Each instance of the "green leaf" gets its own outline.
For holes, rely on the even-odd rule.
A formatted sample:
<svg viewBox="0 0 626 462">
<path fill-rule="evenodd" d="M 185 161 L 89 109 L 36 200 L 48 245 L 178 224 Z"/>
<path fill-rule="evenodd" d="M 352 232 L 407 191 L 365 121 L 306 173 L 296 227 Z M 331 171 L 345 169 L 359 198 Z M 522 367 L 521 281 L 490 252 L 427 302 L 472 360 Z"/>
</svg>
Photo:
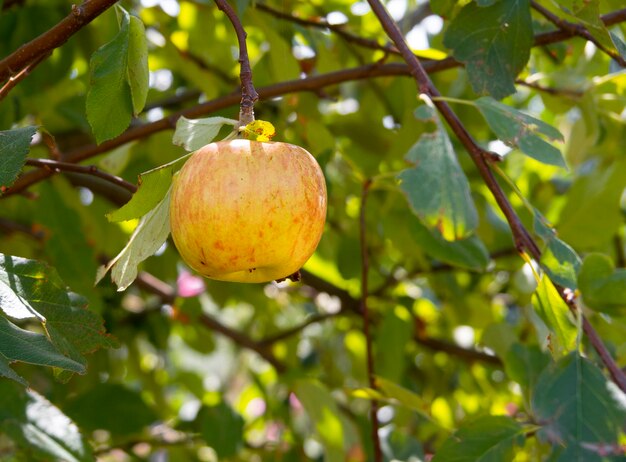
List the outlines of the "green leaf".
<svg viewBox="0 0 626 462">
<path fill-rule="evenodd" d="M 81 428 L 91 431 L 99 429 L 107 430 L 115 435 L 127 435 L 137 433 L 158 419 L 155 413 L 146 403 L 139 392 L 120 384 L 108 383 L 101 383 L 75 397 L 64 407 L 67 414 L 74 419 Z"/>
<path fill-rule="evenodd" d="M 376 353 L 377 374 L 390 380 L 400 380 L 404 375 L 406 364 L 405 349 L 412 336 L 413 328 L 411 315 L 405 307 L 398 306 L 393 309 L 389 309 L 384 316 L 380 325 L 379 325 L 375 343 L 378 345 L 384 345 L 384 348 L 378 348 Z"/>
<path fill-rule="evenodd" d="M 574 19 L 577 22 L 585 27 L 598 43 L 602 45 L 610 51 L 617 53 L 615 44 L 609 31 L 601 19 L 600 12 L 600 0 L 559 0 L 559 7 L 569 15 L 568 20 Z"/>
<path fill-rule="evenodd" d="M 552 140 L 563 141 L 563 136 L 557 129 L 546 123 L 499 102 L 490 97 L 481 97 L 474 102 L 496 136 L 508 145 L 519 149 L 528 156 L 546 164 L 563 167 L 567 167 L 560 151 L 554 146 L 542 139 L 539 135 L 543 135 Z"/>
<path fill-rule="evenodd" d="M 469 236 L 477 226 L 477 212 L 472 199 L 468 181 L 458 162 L 448 135 L 433 109 L 422 105 L 415 113 L 418 118 L 425 121 L 430 120 L 436 122 L 437 128 L 435 132 L 423 134 L 416 144 L 407 152 L 406 159 L 415 166 L 399 173 L 400 187 L 405 194 L 413 211 L 427 227 L 438 230 L 446 241 L 456 241 Z"/>
<path fill-rule="evenodd" d="M 515 92 L 514 79 L 526 64 L 529 58 L 533 39 L 529 0 L 510 0 L 496 2 L 489 6 L 481 7 L 472 1 L 466 5 L 452 21 L 444 37 L 444 45 L 452 50 L 455 58 L 465 64 L 473 90 L 479 94 L 489 94 L 498 100 Z"/>
<path fill-rule="evenodd" d="M 32 332 L 22 329 L 3 317 L 0 317 L 0 353 L 9 361 L 18 361 L 31 364 L 62 368 L 73 372 L 84 373 L 86 369 L 84 365 L 69 358 L 60 353 L 45 335 Z"/>
<path fill-rule="evenodd" d="M 344 442 L 344 428 L 339 409 L 332 396 L 328 391 L 321 383 L 308 380 L 299 380 L 294 387 L 294 392 L 301 403 L 312 422 L 324 448 L 327 462 L 343 462 L 345 459 Z"/>
<path fill-rule="evenodd" d="M 54 460 L 72 462 L 86 462 L 95 460 L 90 446 L 80 433 L 75 423 L 73 422 L 55 406 L 32 389 L 24 389 L 10 382 L 0 380 L 0 432 L 12 440 L 26 460 Z"/>
<path fill-rule="evenodd" d="M 523 434 L 527 429 L 510 418 L 503 416 L 484 416 L 463 424 L 456 433 L 445 441 L 432 460 L 434 462 L 500 462 L 513 459 L 515 447 L 521 445 L 524 439 Z"/>
<path fill-rule="evenodd" d="M 170 188 L 159 204 L 142 217 L 124 249 L 105 267 L 100 268 L 96 277 L 96 283 L 100 281 L 108 271 L 112 269 L 112 280 L 118 287 L 118 291 L 124 291 L 137 277 L 139 263 L 151 256 L 159 249 L 166 240 L 170 232 L 169 219 Z"/>
<path fill-rule="evenodd" d="M 416 412 L 429 421 L 434 421 L 430 414 L 430 403 L 420 396 L 413 392 L 393 382 L 382 377 L 376 377 L 375 382 L 378 390 L 384 397 L 389 398 Z"/>
<path fill-rule="evenodd" d="M 87 92 L 86 103 L 87 118 L 98 143 L 99 144 L 120 134 L 129 126 L 133 112 L 133 100 L 131 96 L 131 89 L 128 82 L 128 61 L 130 29 L 130 21 L 128 13 L 124 12 L 121 17 L 120 30 L 113 40 L 103 46 L 93 53 L 90 62 L 90 84 Z"/>
<path fill-rule="evenodd" d="M 545 425 L 539 433 L 540 437 L 553 441 L 564 448 L 556 460 L 564 462 L 571 461 L 600 462 L 602 458 L 586 448 L 591 444 L 599 443 L 613 446 L 618 443 L 618 436 L 626 418 L 626 395 L 613 383 L 606 379 L 600 370 L 593 364 L 575 352 L 555 363 L 550 364 L 542 373 L 534 390 L 531 404 L 534 415 L 534 420 Z"/>
<path fill-rule="evenodd" d="M 222 126 L 227 125 L 237 126 L 238 121 L 222 117 L 213 117 L 201 119 L 188 119 L 182 116 L 177 120 L 176 129 L 173 138 L 173 143 L 182 146 L 189 151 L 195 151 L 208 144 L 217 136 Z"/>
<path fill-rule="evenodd" d="M 37 131 L 37 127 L 31 126 L 27 127 L 5 131 L 0 131 L 0 194 L 7 188 L 13 184 L 24 164 L 30 149 L 30 145 L 32 138 Z"/>
<path fill-rule="evenodd" d="M 206 442 L 216 453 L 220 460 L 236 455 L 243 444 L 244 419 L 231 408 L 226 402 L 220 401 L 220 403 L 214 406 L 204 406 L 199 410 L 196 420 L 200 425 L 200 433 Z"/>
<path fill-rule="evenodd" d="M 110 212 L 107 216 L 108 220 L 112 222 L 117 222 L 135 219 L 144 216 L 161 202 L 171 187 L 173 174 L 180 168 L 191 154 L 188 154 L 176 160 L 140 174 L 138 181 L 138 189 L 131 198 L 129 202 L 116 211 Z"/>
<path fill-rule="evenodd" d="M 626 185 L 626 156 L 620 156 L 603 166 L 598 159 L 591 161 L 587 169 L 581 171 L 567 193 L 567 201 L 561 210 L 557 224 L 560 237 L 574 247 L 580 250 L 595 250 L 607 246 L 623 224 L 623 217 L 619 206 L 621 197 Z"/>
<path fill-rule="evenodd" d="M 577 277 L 581 264 L 581 259 L 572 247 L 558 238 L 556 231 L 539 212 L 535 208 L 534 215 L 534 220 L 533 224 L 535 233 L 545 242 L 547 246 L 542 255 L 540 264 L 552 281 L 559 285 L 575 290 L 577 287 Z"/>
<path fill-rule="evenodd" d="M 595 310 L 609 314 L 623 314 L 626 307 L 626 269 L 621 268 L 616 269 L 610 258 L 605 255 L 597 253 L 593 253 L 586 256 L 583 262 L 578 279 L 579 286 L 585 305 Z"/>
<path fill-rule="evenodd" d="M 549 278 L 544 275 L 541 280 L 532 298 L 533 307 L 555 336 L 549 340 L 550 344 L 549 346 L 554 355 L 558 357 L 571 352 L 576 348 L 577 338 L 578 333 L 577 328 L 572 319 L 572 315 L 569 308 L 559 294 Z"/>
<path fill-rule="evenodd" d="M 148 51 L 148 46 L 143 23 L 140 19 L 134 16 L 130 16 L 129 20 L 128 69 L 128 82 L 130 86 L 133 108 L 133 115 L 138 115 L 144 107 L 147 99 L 149 84 Z"/>
<path fill-rule="evenodd" d="M 507 375 L 521 386 L 522 390 L 529 393 L 535 386 L 541 373 L 550 362 L 550 356 L 542 351 L 537 345 L 523 345 L 519 343 L 514 343 L 506 354 L 504 361 Z"/>
<path fill-rule="evenodd" d="M 68 291 L 64 283 L 54 270 L 39 262 L 0 254 L 0 306 L 5 314 L 16 319 L 30 319 L 42 324 L 41 328 L 47 335 L 30 332 L 17 327 L 4 318 L 0 318 L 2 322 L 2 337 L 11 341 L 0 342 L 1 353 L 10 361 L 20 361 L 63 368 L 75 372 L 84 373 L 86 361 L 82 355 L 103 347 L 116 347 L 116 341 L 105 334 L 102 319 L 95 313 L 86 309 L 87 301 L 83 297 Z"/>
<path fill-rule="evenodd" d="M 28 382 L 14 371 L 10 368 L 8 359 L 4 355 L 0 354 L 0 376 L 3 377 L 8 378 L 15 381 L 24 386 L 28 386 Z"/>
</svg>

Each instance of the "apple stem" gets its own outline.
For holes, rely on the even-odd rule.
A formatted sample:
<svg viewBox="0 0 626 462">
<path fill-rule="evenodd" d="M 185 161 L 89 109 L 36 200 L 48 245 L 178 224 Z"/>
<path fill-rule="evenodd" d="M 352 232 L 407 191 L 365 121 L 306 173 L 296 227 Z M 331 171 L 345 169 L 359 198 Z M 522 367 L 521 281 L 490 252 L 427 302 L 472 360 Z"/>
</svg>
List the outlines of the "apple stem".
<svg viewBox="0 0 626 462">
<path fill-rule="evenodd" d="M 236 13 L 226 0 L 214 0 L 218 8 L 225 13 L 235 29 L 239 45 L 239 57 L 240 69 L 241 91 L 242 97 L 240 105 L 239 126 L 243 127 L 254 121 L 254 104 L 258 99 L 258 95 L 252 82 L 252 74 L 246 42 L 247 35 Z"/>
</svg>

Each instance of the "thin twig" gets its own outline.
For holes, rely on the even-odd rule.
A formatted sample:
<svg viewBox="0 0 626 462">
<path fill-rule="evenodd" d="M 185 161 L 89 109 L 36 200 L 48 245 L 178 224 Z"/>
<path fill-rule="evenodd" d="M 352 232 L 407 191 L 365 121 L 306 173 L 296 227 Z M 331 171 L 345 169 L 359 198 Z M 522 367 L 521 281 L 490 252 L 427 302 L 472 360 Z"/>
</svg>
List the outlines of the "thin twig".
<svg viewBox="0 0 626 462">
<path fill-rule="evenodd" d="M 65 171 L 95 176 L 122 187 L 132 193 L 133 193 L 137 190 L 137 186 L 117 176 L 104 172 L 93 165 L 85 166 L 72 163 L 59 161 L 50 159 L 44 159 L 28 158 L 26 161 L 26 165 L 33 166 L 44 169 L 57 172 Z"/>
<path fill-rule="evenodd" d="M 25 44 L 0 62 L 0 82 L 3 82 L 13 75 L 17 74 L 28 65 L 41 56 L 50 54 L 54 49 L 59 47 L 65 43 L 69 38 L 113 5 L 118 0 L 87 0 L 79 6 L 73 4 L 70 14 L 50 29 L 31 41 Z"/>
<path fill-rule="evenodd" d="M 254 105 L 259 97 L 252 83 L 252 73 L 246 43 L 247 34 L 234 10 L 226 0 L 214 0 L 220 10 L 225 13 L 235 29 L 239 45 L 239 55 L 241 88 L 241 96 L 239 122 L 240 126 L 245 126 L 254 121 Z"/>
<path fill-rule="evenodd" d="M 420 92 L 434 98 L 433 102 L 454 133 L 467 150 L 507 220 L 512 231 L 517 248 L 520 253 L 527 252 L 538 262 L 541 258 L 541 252 L 537 244 L 523 225 L 502 189 L 495 179 L 482 150 L 468 132 L 460 120 L 445 101 L 436 98 L 441 95 L 430 80 L 420 61 L 413 55 L 396 24 L 379 0 L 367 0 L 386 32 L 402 53 L 417 83 Z M 583 329 L 616 383 L 626 393 L 626 374 L 617 366 L 600 337 L 589 322 L 583 318 Z M 576 309 L 573 298 L 569 296 L 567 289 L 558 288 L 560 295 L 572 309 Z"/>
<path fill-rule="evenodd" d="M 585 95 L 583 90 L 576 90 L 563 88 L 547 87 L 534 82 L 530 82 L 522 79 L 516 79 L 515 82 L 518 85 L 524 86 L 531 89 L 544 93 L 552 95 L 564 95 L 573 98 L 578 99 Z"/>
<path fill-rule="evenodd" d="M 615 50 L 611 50 L 597 40 L 584 26 L 569 22 L 557 16 L 534 0 L 531 0 L 531 7 L 546 19 L 560 29 L 566 31 L 571 34 L 579 36 L 591 42 L 599 49 L 617 62 L 623 67 L 626 67 L 626 60 Z"/>
<path fill-rule="evenodd" d="M 372 335 L 370 323 L 370 314 L 367 299 L 369 294 L 368 287 L 369 263 L 369 256 L 367 244 L 366 227 L 366 206 L 369 190 L 372 183 L 372 179 L 368 179 L 363 183 L 360 208 L 359 225 L 361 264 L 361 299 L 360 304 L 363 321 L 363 330 L 366 341 L 367 369 L 370 389 L 377 390 L 375 373 L 374 356 Z M 372 399 L 370 407 L 371 434 L 374 451 L 374 461 L 379 462 L 383 461 L 379 435 L 379 423 L 377 414 L 378 410 L 378 403 L 376 399 Z"/>
<path fill-rule="evenodd" d="M 6 83 L 0 89 L 0 101 L 2 101 L 15 86 L 26 77 L 30 74 L 35 67 L 49 56 L 49 53 L 40 56 L 33 61 L 29 64 L 23 69 L 15 75 L 10 77 Z"/>
</svg>

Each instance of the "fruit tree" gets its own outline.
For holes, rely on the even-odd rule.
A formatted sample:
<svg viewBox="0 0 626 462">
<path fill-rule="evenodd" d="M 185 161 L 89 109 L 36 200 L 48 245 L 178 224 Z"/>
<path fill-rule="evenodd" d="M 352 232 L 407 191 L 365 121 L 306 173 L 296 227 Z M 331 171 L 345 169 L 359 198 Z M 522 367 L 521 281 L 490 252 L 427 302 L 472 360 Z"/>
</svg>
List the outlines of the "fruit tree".
<svg viewBox="0 0 626 462">
<path fill-rule="evenodd" d="M 84 0 L 0 0 L 0 459 L 14 461 L 208 461 L 442 462 L 625 461 L 626 455 L 626 9 L 623 0 L 235 0 Z"/>
</svg>

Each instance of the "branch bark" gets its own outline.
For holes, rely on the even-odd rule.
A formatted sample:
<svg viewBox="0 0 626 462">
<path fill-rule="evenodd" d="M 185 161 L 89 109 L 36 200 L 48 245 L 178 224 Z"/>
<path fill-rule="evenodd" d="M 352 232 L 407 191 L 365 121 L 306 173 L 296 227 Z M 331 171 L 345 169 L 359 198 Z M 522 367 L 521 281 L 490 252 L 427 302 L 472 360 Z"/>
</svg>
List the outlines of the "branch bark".
<svg viewBox="0 0 626 462">
<path fill-rule="evenodd" d="M 117 0 L 87 0 L 79 6 L 72 5 L 71 13 L 56 25 L 47 31 L 31 41 L 23 45 L 10 55 L 0 61 L 0 82 L 3 82 L 13 75 L 18 73 L 37 58 L 48 54 L 65 43 L 73 35 L 117 2 Z"/>
</svg>

